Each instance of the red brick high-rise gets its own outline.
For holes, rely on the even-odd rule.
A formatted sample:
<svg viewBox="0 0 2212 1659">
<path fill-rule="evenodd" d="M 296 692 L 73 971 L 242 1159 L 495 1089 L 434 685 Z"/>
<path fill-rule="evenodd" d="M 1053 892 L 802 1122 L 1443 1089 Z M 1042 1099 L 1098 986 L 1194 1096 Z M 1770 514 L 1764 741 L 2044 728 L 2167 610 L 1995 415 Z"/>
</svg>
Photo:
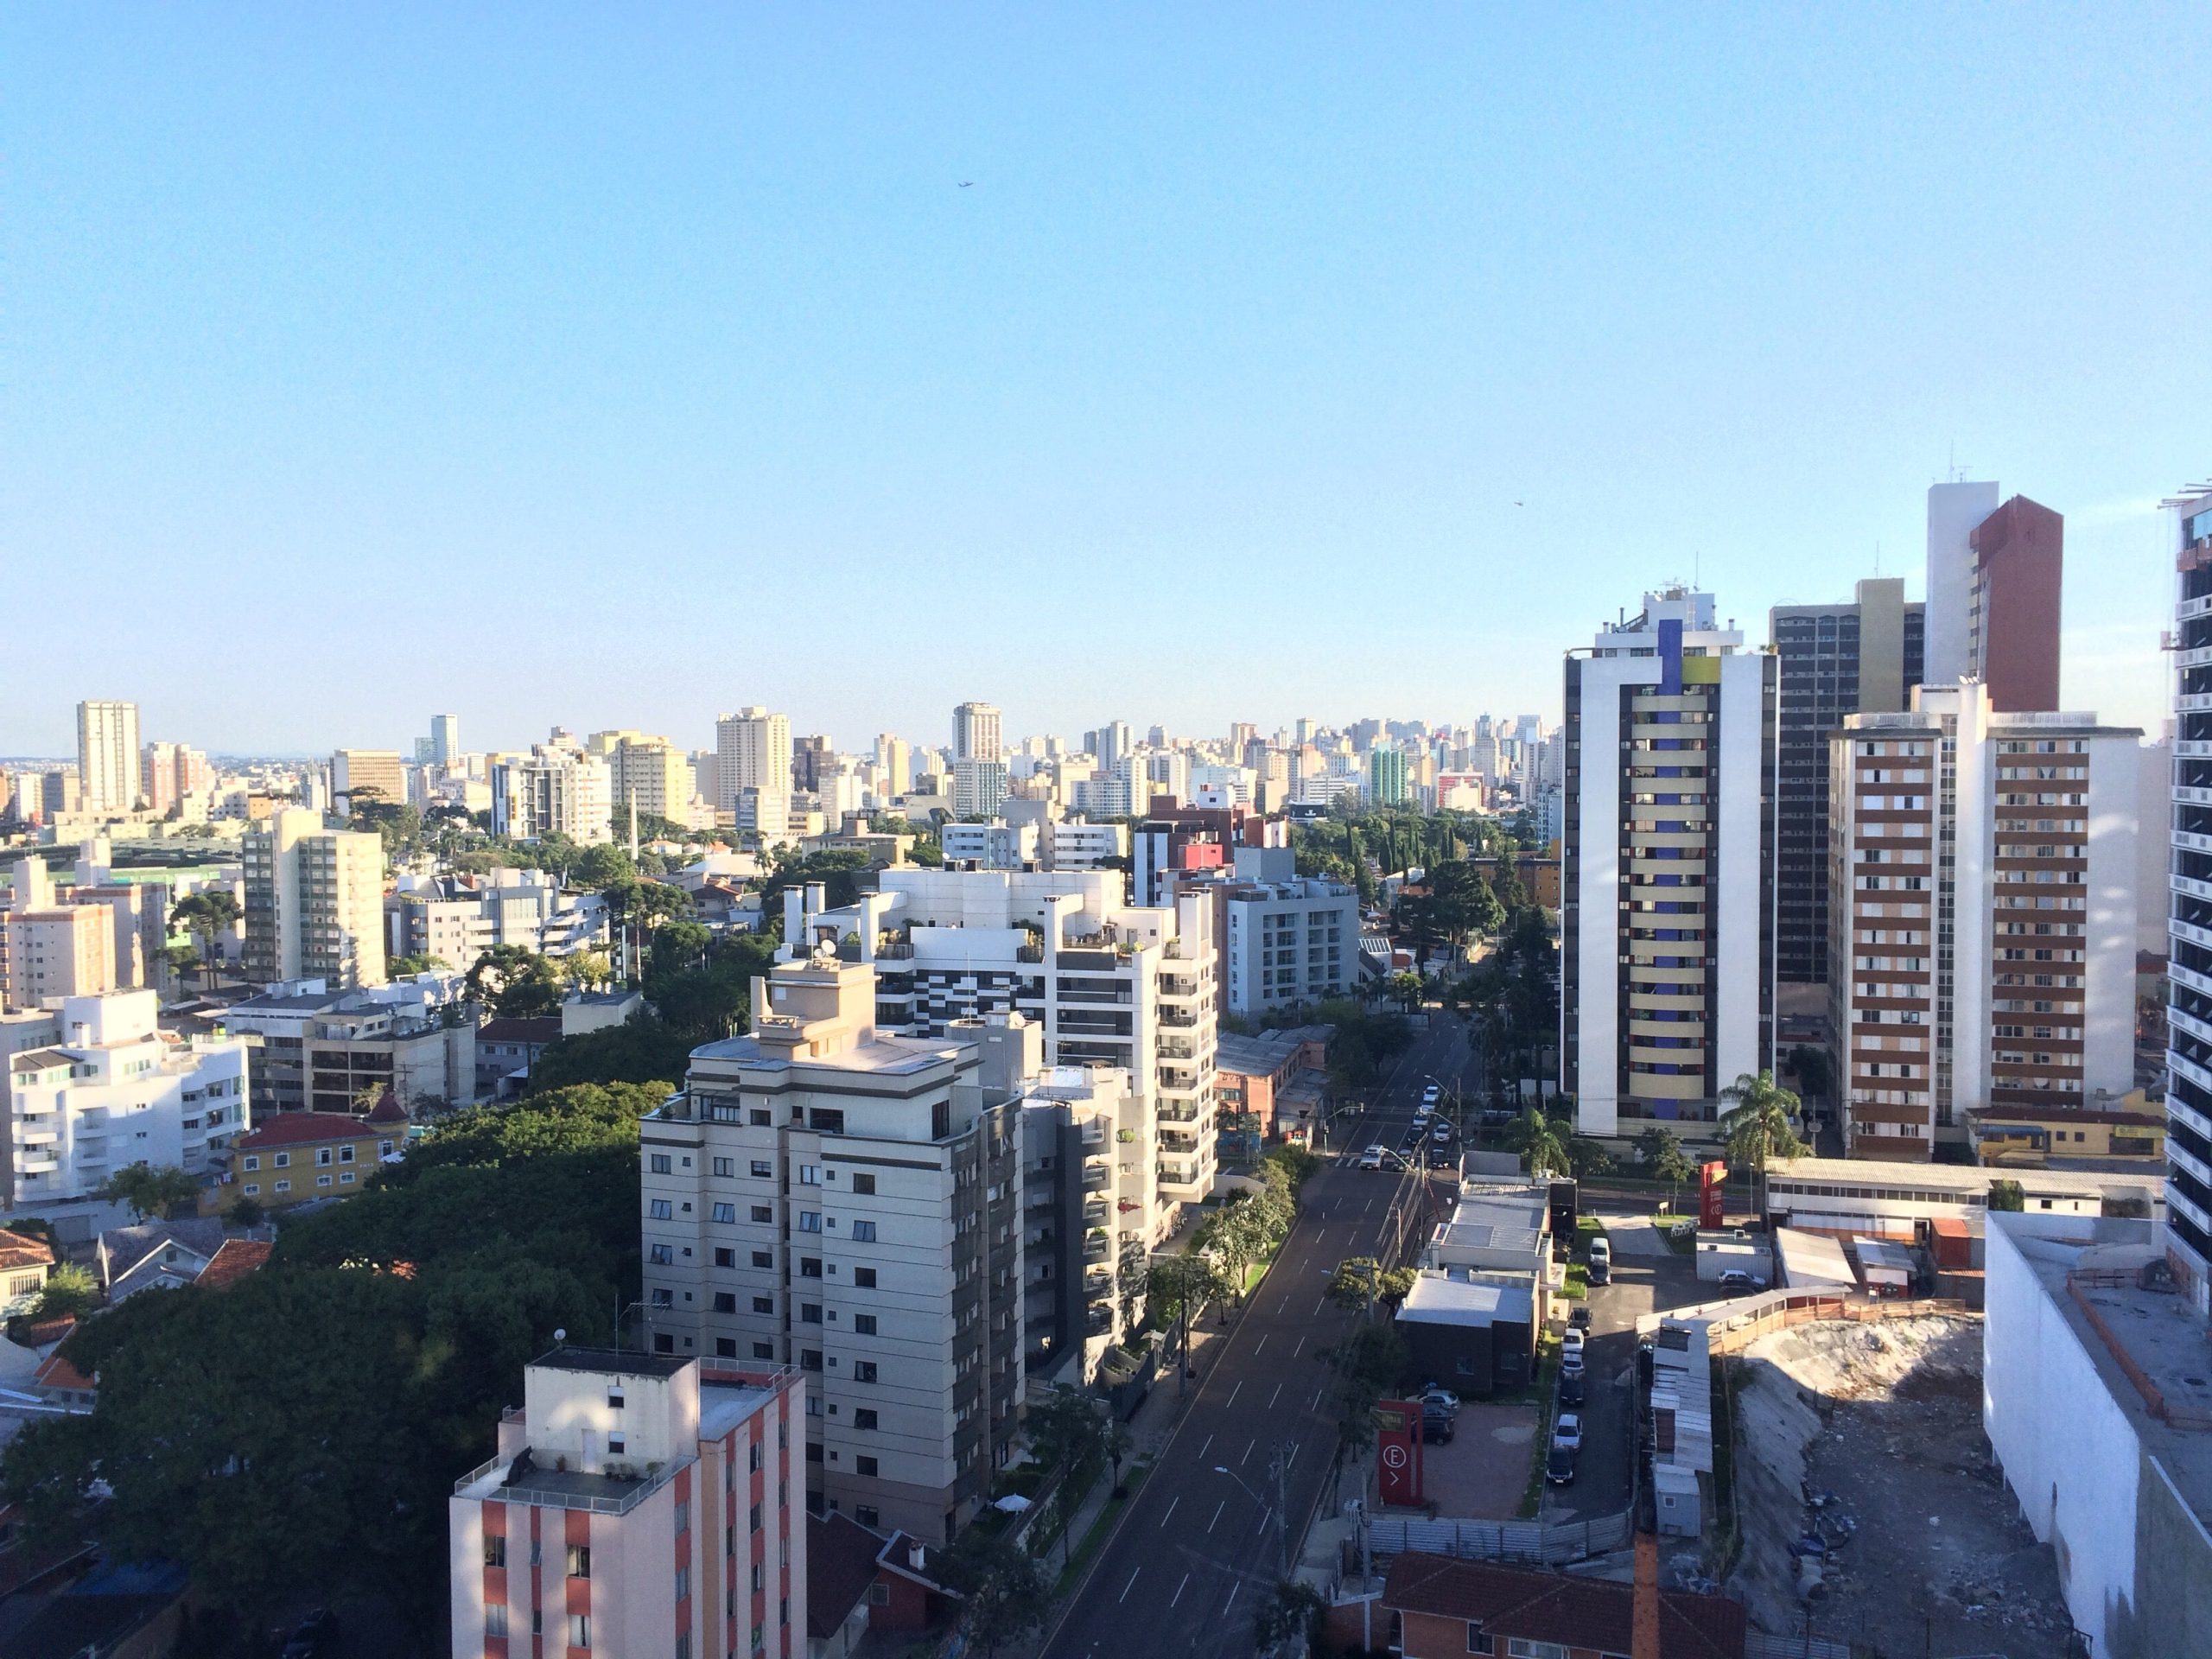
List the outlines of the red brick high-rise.
<svg viewBox="0 0 2212 1659">
<path fill-rule="evenodd" d="M 1999 713 L 2053 711 L 2060 708 L 2060 650 L 2063 528 L 2062 515 L 2018 494 L 1997 508 L 1972 531 L 1969 540 L 1974 556 L 1967 647 L 1972 669 L 1988 686 L 1992 706 Z"/>
</svg>

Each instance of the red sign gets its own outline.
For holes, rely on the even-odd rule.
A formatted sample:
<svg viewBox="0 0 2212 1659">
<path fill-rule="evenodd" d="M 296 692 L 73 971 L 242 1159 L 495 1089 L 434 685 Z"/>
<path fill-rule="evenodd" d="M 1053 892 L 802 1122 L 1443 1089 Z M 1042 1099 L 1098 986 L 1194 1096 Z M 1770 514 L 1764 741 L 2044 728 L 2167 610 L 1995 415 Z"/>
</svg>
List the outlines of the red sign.
<svg viewBox="0 0 2212 1659">
<path fill-rule="evenodd" d="M 1384 1505 L 1420 1506 L 1424 1501 L 1422 1405 L 1420 1402 L 1385 1401 L 1377 1404 L 1374 1414 L 1377 1434 L 1380 1500 Z"/>
<path fill-rule="evenodd" d="M 1701 1164 L 1700 1173 L 1700 1227 L 1708 1230 L 1718 1230 L 1724 1226 L 1724 1200 L 1723 1187 L 1727 1173 L 1727 1165 L 1720 1160 Z"/>
</svg>

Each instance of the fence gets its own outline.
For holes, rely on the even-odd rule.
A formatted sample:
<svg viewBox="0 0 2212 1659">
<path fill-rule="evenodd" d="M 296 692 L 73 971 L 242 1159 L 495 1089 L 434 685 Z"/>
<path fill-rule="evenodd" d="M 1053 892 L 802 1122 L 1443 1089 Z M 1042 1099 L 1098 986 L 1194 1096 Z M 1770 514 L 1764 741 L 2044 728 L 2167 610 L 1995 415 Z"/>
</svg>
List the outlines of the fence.
<svg viewBox="0 0 2212 1659">
<path fill-rule="evenodd" d="M 1753 1629 L 1746 1629 L 1743 1650 L 1746 1659 L 1853 1659 L 1853 1650 L 1849 1644 L 1813 1636 L 1775 1636 Z"/>
<path fill-rule="evenodd" d="M 1370 1519 L 1367 1544 L 1373 1555 L 1381 1559 L 1415 1551 L 1472 1559 L 1544 1564 L 1568 1563 L 1628 1547 L 1631 1538 L 1630 1516 L 1624 1513 L 1562 1523 L 1384 1517 Z"/>
</svg>

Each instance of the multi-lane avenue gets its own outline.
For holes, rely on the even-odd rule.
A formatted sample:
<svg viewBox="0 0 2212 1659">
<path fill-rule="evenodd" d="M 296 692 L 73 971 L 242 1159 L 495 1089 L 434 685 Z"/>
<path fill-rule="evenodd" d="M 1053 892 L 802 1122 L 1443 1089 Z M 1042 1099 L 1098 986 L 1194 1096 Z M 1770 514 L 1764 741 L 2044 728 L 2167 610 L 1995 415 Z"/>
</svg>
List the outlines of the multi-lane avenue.
<svg viewBox="0 0 2212 1659">
<path fill-rule="evenodd" d="M 1249 1654 L 1252 1614 L 1279 1579 L 1285 1526 L 1294 1546 L 1327 1481 L 1335 1432 L 1326 1398 L 1328 1374 L 1320 1355 L 1340 1338 L 1351 1317 L 1328 1302 L 1325 1287 L 1340 1259 L 1377 1253 L 1395 1203 L 1420 1201 L 1414 1177 L 1354 1167 L 1356 1153 L 1374 1141 L 1395 1147 L 1411 1122 L 1425 1080 L 1438 1077 L 1448 1091 L 1468 1059 L 1463 1026 L 1441 1012 L 1400 1058 L 1363 1111 L 1337 1125 L 1331 1161 L 1306 1184 L 1299 1221 L 1235 1330 L 1207 1351 L 1186 1411 L 1042 1649 L 1048 1659 L 1157 1652 L 1205 1655 Z M 1277 1502 L 1276 1460 L 1287 1503 Z"/>
</svg>

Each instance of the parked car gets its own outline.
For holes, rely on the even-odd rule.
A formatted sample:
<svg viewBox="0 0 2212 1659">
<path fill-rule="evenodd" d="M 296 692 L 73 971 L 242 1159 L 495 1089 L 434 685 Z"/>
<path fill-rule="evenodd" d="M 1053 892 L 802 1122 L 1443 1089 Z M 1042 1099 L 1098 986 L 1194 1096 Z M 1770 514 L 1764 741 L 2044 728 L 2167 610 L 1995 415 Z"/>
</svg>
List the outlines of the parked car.
<svg viewBox="0 0 2212 1659">
<path fill-rule="evenodd" d="M 1560 1363 L 1560 1375 L 1562 1381 L 1571 1377 L 1580 1382 L 1586 1370 L 1583 1351 L 1579 1349 L 1563 1352 Z"/>
<path fill-rule="evenodd" d="M 1570 1325 L 1562 1335 L 1562 1354 L 1580 1357 L 1584 1350 L 1586 1338 L 1583 1330 Z"/>
<path fill-rule="evenodd" d="M 1591 1329 L 1593 1317 L 1589 1305 L 1586 1301 L 1576 1303 L 1569 1313 L 1569 1327 L 1586 1332 Z"/>
<path fill-rule="evenodd" d="M 1382 1166 L 1387 1149 L 1380 1145 L 1372 1145 L 1367 1148 L 1359 1160 L 1359 1168 L 1370 1170 L 1379 1170 Z"/>
<path fill-rule="evenodd" d="M 1579 1453 L 1578 1449 L 1555 1445 L 1548 1452 L 1545 1472 L 1548 1484 L 1562 1485 L 1572 1484 L 1575 1478 Z"/>
<path fill-rule="evenodd" d="M 1552 1441 L 1554 1447 L 1562 1447 L 1579 1452 L 1582 1440 L 1582 1420 L 1579 1412 L 1561 1412 L 1555 1424 Z"/>
<path fill-rule="evenodd" d="M 1461 1402 L 1455 1394 L 1433 1382 L 1429 1382 L 1417 1396 L 1426 1409 L 1432 1408 L 1443 1410 L 1448 1414 L 1457 1414 Z"/>
<path fill-rule="evenodd" d="M 1724 1294 L 1731 1295 L 1746 1294 L 1767 1287 L 1764 1277 L 1739 1269 L 1728 1269 L 1722 1274 L 1718 1282 Z"/>
<path fill-rule="evenodd" d="M 1440 1411 L 1424 1411 L 1422 1424 L 1422 1439 L 1425 1443 L 1443 1444 L 1451 1442 L 1454 1436 L 1455 1427 L 1452 1417 Z"/>
<path fill-rule="evenodd" d="M 1585 1376 L 1579 1369 L 1571 1374 L 1563 1371 L 1559 1380 L 1558 1398 L 1561 1406 L 1580 1406 L 1585 1399 Z"/>
</svg>

